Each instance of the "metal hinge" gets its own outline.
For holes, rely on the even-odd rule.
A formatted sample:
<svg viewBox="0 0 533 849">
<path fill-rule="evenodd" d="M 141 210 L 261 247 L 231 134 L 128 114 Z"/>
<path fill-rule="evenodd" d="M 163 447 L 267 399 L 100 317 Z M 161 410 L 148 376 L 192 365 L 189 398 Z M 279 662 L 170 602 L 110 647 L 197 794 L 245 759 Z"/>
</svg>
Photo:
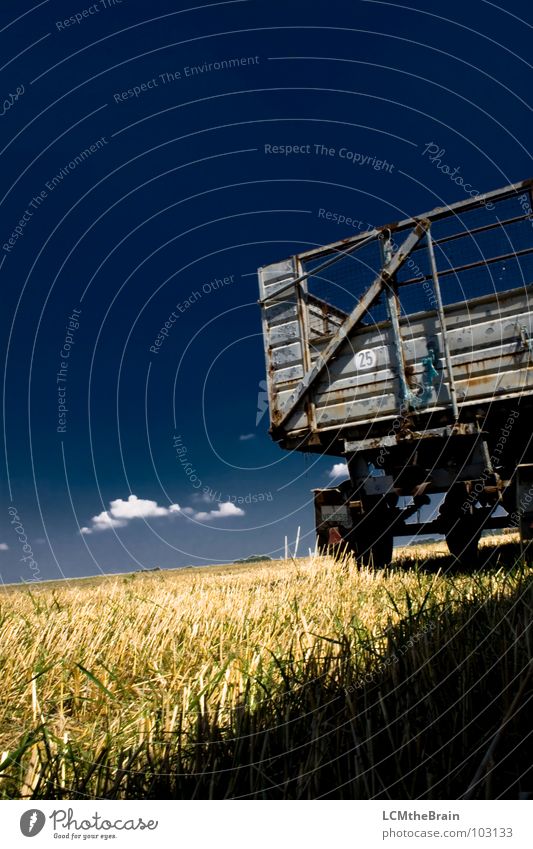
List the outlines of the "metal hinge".
<svg viewBox="0 0 533 849">
<path fill-rule="evenodd" d="M 529 333 L 528 329 L 524 324 L 519 327 L 521 341 L 522 345 L 522 349 L 533 353 L 533 341 Z"/>
</svg>

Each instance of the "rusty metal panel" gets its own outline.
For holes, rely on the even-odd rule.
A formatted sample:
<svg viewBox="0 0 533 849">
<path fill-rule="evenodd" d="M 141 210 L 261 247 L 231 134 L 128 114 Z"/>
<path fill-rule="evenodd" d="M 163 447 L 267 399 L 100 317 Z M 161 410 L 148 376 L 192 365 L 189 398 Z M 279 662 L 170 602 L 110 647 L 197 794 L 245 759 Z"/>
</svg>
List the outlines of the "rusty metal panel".
<svg viewBox="0 0 533 849">
<path fill-rule="evenodd" d="M 284 321 L 288 321 L 297 317 L 297 307 L 294 301 L 279 300 L 281 301 L 274 301 L 265 307 L 265 316 L 269 327 L 273 327 L 278 323 L 283 323 Z"/>
<path fill-rule="evenodd" d="M 293 363 L 302 361 L 302 351 L 300 342 L 296 342 L 291 344 L 285 344 L 279 345 L 270 349 L 270 365 L 271 369 L 284 368 L 288 365 Z"/>
<path fill-rule="evenodd" d="M 269 345 L 273 346 L 278 346 L 283 343 L 284 344 L 296 339 L 300 339 L 300 330 L 298 319 L 286 322 L 282 324 L 278 324 L 269 328 L 268 341 Z"/>
<path fill-rule="evenodd" d="M 448 310 L 461 319 L 468 318 L 470 324 L 447 333 L 459 403 L 477 400 L 488 402 L 502 394 L 508 395 L 530 387 L 533 377 L 533 357 L 520 332 L 521 327 L 531 328 L 533 324 L 533 302 L 524 309 L 523 290 L 505 294 L 509 303 L 502 316 L 502 295 L 494 296 L 491 313 L 486 303 Z M 319 384 L 313 397 L 317 408 L 317 424 L 356 423 L 375 415 L 399 411 L 398 387 L 390 359 L 390 348 L 385 344 L 371 348 L 375 332 L 359 331 L 351 341 L 351 349 L 332 364 L 327 379 Z M 410 340 L 405 344 L 406 375 L 410 387 L 420 401 L 420 412 L 449 402 L 449 393 L 445 383 L 445 365 L 441 332 L 434 316 L 427 316 L 423 323 L 425 335 L 413 340 L 413 328 L 407 318 L 401 321 L 402 338 Z M 357 370 L 358 354 L 362 350 L 372 350 L 375 354 L 375 366 L 367 371 Z"/>
<path fill-rule="evenodd" d="M 274 385 L 278 386 L 285 383 L 290 383 L 299 380 L 303 375 L 303 365 L 301 364 L 294 365 L 284 368 L 277 368 L 272 373 L 272 380 Z"/>
<path fill-rule="evenodd" d="M 484 297 L 480 302 L 444 308 L 447 322 L 451 319 L 447 335 L 459 405 L 477 402 L 489 403 L 501 396 L 509 397 L 533 388 L 533 353 L 529 350 L 528 335 L 533 329 L 533 291 L 531 301 L 524 299 L 523 289 L 495 295 L 491 301 Z M 392 361 L 388 334 L 365 328 L 357 331 L 346 341 L 343 351 L 331 365 L 327 377 L 318 383 L 311 397 L 315 405 L 318 429 L 365 423 L 378 417 L 398 414 L 400 410 L 399 388 Z M 407 380 L 416 398 L 420 399 L 419 412 L 445 408 L 451 402 L 445 376 L 446 368 L 440 327 L 434 314 L 426 314 L 413 323 L 406 317 L 400 323 L 404 344 Z M 297 410 L 287 424 L 287 431 L 298 430 L 305 427 L 304 410 Z M 375 359 L 370 369 L 357 367 L 363 351 L 372 351 Z M 292 392 L 292 385 L 279 394 L 279 405 L 283 405 Z M 526 328 L 526 338 L 521 331 Z"/>
<path fill-rule="evenodd" d="M 303 377 L 309 358 L 305 333 L 305 323 L 307 316 L 302 315 L 303 306 L 302 299 L 305 289 L 298 284 L 292 285 L 297 278 L 298 270 L 298 262 L 296 258 L 284 261 L 260 268 L 258 273 L 262 306 L 262 320 L 270 414 L 271 420 L 279 408 L 280 400 L 284 397 L 279 387 L 285 387 L 292 391 Z"/>
<path fill-rule="evenodd" d="M 292 258 L 281 262 L 277 262 L 259 269 L 259 276 L 261 295 L 261 299 L 275 295 L 277 291 L 281 290 L 287 282 L 294 278 L 294 263 Z"/>
<path fill-rule="evenodd" d="M 346 313 L 334 307 L 323 300 L 308 294 L 307 300 L 310 334 L 313 338 L 324 338 L 334 334 L 347 317 Z"/>
<path fill-rule="evenodd" d="M 368 289 L 357 301 L 354 307 L 329 342 L 320 359 L 315 361 L 311 368 L 307 370 L 299 385 L 285 401 L 282 408 L 277 403 L 276 410 L 272 414 L 272 420 L 275 426 L 279 428 L 286 425 L 300 402 L 304 401 L 311 391 L 315 389 L 316 382 L 319 377 L 334 360 L 343 346 L 347 337 L 359 327 L 364 315 L 390 283 L 399 269 L 404 265 L 413 249 L 421 242 L 429 227 L 429 221 L 419 221 L 403 242 L 393 253 L 379 272 Z M 316 402 L 311 398 L 311 404 Z M 294 262 L 299 262 L 297 257 Z"/>
<path fill-rule="evenodd" d="M 422 413 L 441 411 L 454 422 L 462 410 L 474 405 L 487 405 L 533 392 L 533 230 L 518 193 L 532 187 L 528 181 L 425 215 L 423 226 L 414 218 L 265 267 L 259 273 L 271 417 L 277 437 L 369 425 L 368 438 L 373 439 L 372 424 L 387 422 L 407 412 Z M 354 307 L 348 312 L 316 296 L 308 284 L 318 266 L 306 267 L 306 261 L 333 256 L 321 269 L 335 262 L 335 253 L 342 255 L 356 244 L 384 238 L 395 252 L 413 225 L 418 229 L 402 246 L 411 257 L 402 278 L 401 261 L 390 275 L 386 262 L 369 290 L 358 289 L 354 278 Z M 383 300 L 394 286 L 401 312 L 394 328 L 383 312 L 369 312 L 381 288 Z M 489 269 L 477 289 L 485 294 L 450 303 L 450 293 L 468 293 L 472 268 Z M 501 254 L 501 241 L 507 232 L 521 236 L 514 253 Z M 486 202 L 498 204 L 496 221 L 487 219 Z M 412 309 L 414 288 L 420 293 L 418 312 Z M 413 286 L 414 268 L 418 269 L 418 286 Z M 421 232 L 431 221 L 431 236 Z M 431 277 L 434 288 L 422 286 Z M 352 262 L 346 274 L 359 266 Z M 473 216 L 465 223 L 461 215 Z"/>
</svg>

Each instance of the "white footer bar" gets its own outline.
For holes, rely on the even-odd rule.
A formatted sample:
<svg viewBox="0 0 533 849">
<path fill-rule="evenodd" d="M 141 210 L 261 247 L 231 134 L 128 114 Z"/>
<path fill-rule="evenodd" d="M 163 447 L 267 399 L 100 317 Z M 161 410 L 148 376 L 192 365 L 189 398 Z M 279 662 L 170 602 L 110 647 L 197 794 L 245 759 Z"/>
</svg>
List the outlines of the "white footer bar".
<svg viewBox="0 0 533 849">
<path fill-rule="evenodd" d="M 403 847 L 493 846 L 514 849 L 531 849 L 533 845 L 533 801 L 405 802 L 358 801 L 270 801 L 266 800 L 216 801 L 134 801 L 39 801 L 35 802 L 7 801 L 0 803 L 2 847 L 51 847 L 80 845 L 128 847 L 185 847 L 189 849 L 308 849 Z"/>
</svg>

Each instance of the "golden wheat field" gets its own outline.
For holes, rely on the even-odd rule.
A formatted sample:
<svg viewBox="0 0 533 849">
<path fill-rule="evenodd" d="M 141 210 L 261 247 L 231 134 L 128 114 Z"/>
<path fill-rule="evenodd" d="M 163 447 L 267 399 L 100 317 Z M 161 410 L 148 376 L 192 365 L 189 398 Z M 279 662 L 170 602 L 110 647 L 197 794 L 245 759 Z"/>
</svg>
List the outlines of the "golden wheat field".
<svg viewBox="0 0 533 849">
<path fill-rule="evenodd" d="M 391 756 L 397 735 L 415 743 L 395 771 L 396 795 L 413 796 L 424 782 L 430 789 L 449 769 L 435 754 L 423 776 L 411 773 L 430 743 L 416 738 L 426 728 L 432 739 L 446 742 L 476 708 L 475 682 L 483 677 L 485 651 L 487 672 L 483 698 L 494 688 L 502 697 L 486 726 L 478 716 L 480 752 L 501 720 L 531 659 L 525 601 L 531 590 L 531 570 L 525 562 L 505 568 L 500 564 L 472 576 L 417 569 L 412 550 L 398 551 L 397 566 L 384 573 L 317 556 L 302 560 L 136 574 L 6 589 L 0 597 L 0 659 L 2 674 L 0 709 L 0 791 L 4 797 L 254 796 L 316 798 L 323 787 L 347 785 L 347 795 L 381 795 L 384 781 L 378 765 Z M 449 697 L 456 706 L 448 727 L 432 727 L 428 717 L 441 715 L 444 694 L 436 691 L 450 666 Z M 389 713 L 406 700 L 404 721 L 394 728 Z M 421 708 L 429 688 L 435 702 Z M 505 666 L 495 674 L 494 659 L 500 657 Z M 370 736 L 369 745 L 355 745 Z"/>
</svg>

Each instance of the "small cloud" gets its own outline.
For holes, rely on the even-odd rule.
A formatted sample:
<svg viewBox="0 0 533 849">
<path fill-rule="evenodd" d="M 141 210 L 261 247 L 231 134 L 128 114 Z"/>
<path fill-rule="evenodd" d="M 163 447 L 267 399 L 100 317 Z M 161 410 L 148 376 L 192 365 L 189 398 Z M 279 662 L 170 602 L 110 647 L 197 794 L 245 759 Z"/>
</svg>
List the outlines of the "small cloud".
<svg viewBox="0 0 533 849">
<path fill-rule="evenodd" d="M 35 539 L 35 543 L 41 545 L 45 544 L 46 543 L 46 539 L 42 537 L 39 537 Z"/>
<path fill-rule="evenodd" d="M 206 521 L 210 519 L 224 518 L 245 515 L 245 511 L 244 511 L 231 502 L 224 502 L 218 505 L 217 509 L 206 512 L 197 512 L 193 517 L 198 521 Z"/>
<path fill-rule="evenodd" d="M 114 528 L 127 526 L 127 522 L 124 518 L 120 519 L 115 518 L 107 511 L 103 511 L 91 519 L 92 527 L 85 527 L 81 529 L 81 534 L 89 534 L 95 531 L 101 531 Z"/>
<path fill-rule="evenodd" d="M 244 511 L 231 502 L 225 502 L 220 504 L 217 511 L 211 511 L 216 513 L 221 516 L 240 516 L 245 515 Z"/>
<path fill-rule="evenodd" d="M 131 520 L 165 516 L 181 512 L 178 504 L 172 504 L 168 507 L 159 506 L 156 501 L 139 498 L 132 493 L 127 500 L 117 499 L 110 502 L 110 509 L 102 512 L 91 518 L 91 527 L 81 527 L 80 532 L 85 535 L 114 528 L 125 527 Z"/>
<path fill-rule="evenodd" d="M 139 499 L 136 495 L 131 494 L 126 501 L 120 498 L 110 502 L 110 514 L 115 519 L 128 521 L 135 518 L 144 518 L 167 515 L 169 512 L 169 508 L 159 506 L 156 501 L 144 499 Z"/>
<path fill-rule="evenodd" d="M 244 511 L 231 502 L 225 502 L 218 504 L 217 508 L 209 511 L 197 511 L 192 507 L 181 508 L 179 504 L 172 504 L 167 507 L 160 506 L 154 501 L 140 498 L 132 494 L 127 500 L 117 499 L 110 502 L 110 508 L 92 517 L 90 525 L 81 527 L 79 532 L 83 535 L 89 535 L 93 533 L 126 526 L 131 521 L 137 519 L 146 519 L 154 517 L 167 517 L 175 515 L 186 515 L 200 522 L 212 519 L 222 519 L 230 517 L 245 515 Z M 198 495 L 199 500 L 213 502 L 210 498 L 203 495 Z"/>
<path fill-rule="evenodd" d="M 9 550 L 9 545 L 5 543 L 0 543 L 0 549 L 1 551 L 5 551 Z"/>
<path fill-rule="evenodd" d="M 247 434 L 242 434 L 239 436 L 239 440 L 242 441 L 248 441 L 255 438 L 255 434 L 253 433 L 245 433 Z"/>
<path fill-rule="evenodd" d="M 347 478 L 349 477 L 348 464 L 344 461 L 334 464 L 332 468 L 328 474 L 330 479 Z"/>
</svg>

